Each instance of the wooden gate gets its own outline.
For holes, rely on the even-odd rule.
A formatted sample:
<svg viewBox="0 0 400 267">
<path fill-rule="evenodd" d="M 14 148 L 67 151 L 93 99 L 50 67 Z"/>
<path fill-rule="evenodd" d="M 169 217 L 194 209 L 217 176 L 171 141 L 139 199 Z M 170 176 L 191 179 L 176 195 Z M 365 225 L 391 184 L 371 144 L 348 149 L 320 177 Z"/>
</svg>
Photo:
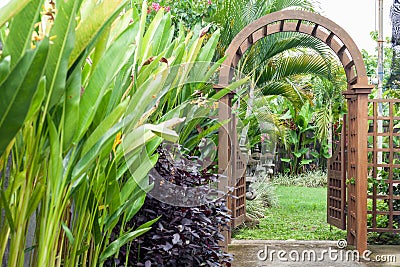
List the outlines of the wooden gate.
<svg viewBox="0 0 400 267">
<path fill-rule="evenodd" d="M 400 99 L 376 99 L 368 100 L 368 124 L 366 128 L 358 128 L 357 122 L 358 118 L 357 100 L 353 95 L 348 98 L 350 126 L 346 127 L 346 118 L 341 134 L 334 147 L 335 152 L 329 162 L 328 177 L 328 223 L 341 229 L 347 229 L 349 242 L 354 243 L 360 231 L 400 233 L 400 111 Z M 356 151 L 360 149 L 356 144 L 356 135 L 367 131 L 368 140 L 359 147 L 367 150 L 368 163 L 362 167 L 367 173 L 363 181 L 355 178 L 357 174 L 356 161 Z M 357 206 L 360 197 L 363 198 L 362 214 L 365 219 L 362 229 L 359 222 L 360 215 Z M 363 189 L 356 185 L 362 181 Z M 347 185 L 347 195 L 345 190 Z"/>
<path fill-rule="evenodd" d="M 231 138 L 234 143 L 231 160 L 232 164 L 232 177 L 230 185 L 232 189 L 232 195 L 234 196 L 231 201 L 230 206 L 232 213 L 232 220 L 231 224 L 232 228 L 235 228 L 243 223 L 246 219 L 246 160 L 242 154 L 240 150 L 236 128 L 237 122 L 235 114 L 232 114 L 232 127 Z"/>
<path fill-rule="evenodd" d="M 333 140 L 333 152 L 332 156 L 328 161 L 328 177 L 327 186 L 328 190 L 327 195 L 327 219 L 328 223 L 343 230 L 347 229 L 346 228 L 346 192 L 347 194 L 346 185 L 346 160 L 347 148 L 346 146 L 347 116 L 344 116 L 341 127 L 342 128 L 340 133 L 335 133 Z"/>
</svg>

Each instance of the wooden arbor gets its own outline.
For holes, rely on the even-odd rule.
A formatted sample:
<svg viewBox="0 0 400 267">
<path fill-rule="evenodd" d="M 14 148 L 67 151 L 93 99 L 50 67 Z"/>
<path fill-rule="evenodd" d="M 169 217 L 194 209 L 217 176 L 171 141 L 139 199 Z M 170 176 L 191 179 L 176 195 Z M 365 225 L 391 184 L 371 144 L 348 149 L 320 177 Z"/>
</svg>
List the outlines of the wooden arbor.
<svg viewBox="0 0 400 267">
<path fill-rule="evenodd" d="M 220 71 L 218 88 L 224 88 L 228 86 L 234 77 L 234 71 L 244 53 L 255 43 L 268 35 L 280 32 L 296 32 L 313 36 L 328 45 L 338 57 L 344 67 L 347 79 L 348 88 L 345 93 L 348 103 L 348 134 L 347 147 L 348 151 L 346 168 L 348 177 L 355 181 L 348 186 L 348 219 L 347 224 L 349 244 L 354 244 L 361 253 L 367 249 L 367 169 L 368 165 L 367 154 L 367 145 L 368 109 L 368 95 L 373 87 L 368 82 L 365 66 L 360 52 L 353 40 L 342 28 L 332 21 L 320 15 L 304 11 L 286 10 L 267 15 L 246 26 L 232 41 L 226 52 L 227 57 Z M 231 105 L 231 95 L 227 95 L 219 101 L 219 117 L 221 121 L 231 119 L 227 126 L 221 129 L 219 135 L 219 171 L 223 178 L 220 183 L 220 189 L 224 190 L 228 187 L 235 187 L 236 193 L 236 198 L 228 202 L 232 209 L 234 221 L 244 217 L 244 196 L 237 193 L 243 189 L 244 172 L 244 165 L 236 137 L 236 120 L 230 109 Z M 333 200 L 337 202 L 331 209 L 337 211 L 331 216 L 344 218 L 343 201 L 346 201 L 345 191 L 346 183 L 341 179 L 337 185 L 331 187 L 336 195 Z"/>
</svg>

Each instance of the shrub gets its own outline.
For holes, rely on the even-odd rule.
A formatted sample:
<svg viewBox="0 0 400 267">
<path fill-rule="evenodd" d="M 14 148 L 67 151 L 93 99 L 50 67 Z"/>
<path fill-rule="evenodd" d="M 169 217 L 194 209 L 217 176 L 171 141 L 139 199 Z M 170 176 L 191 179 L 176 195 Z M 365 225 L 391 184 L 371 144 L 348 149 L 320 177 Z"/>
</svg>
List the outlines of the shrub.
<svg viewBox="0 0 400 267">
<path fill-rule="evenodd" d="M 181 207 L 165 203 L 157 199 L 149 192 L 142 208 L 139 212 L 129 223 L 132 228 L 159 217 L 160 217 L 151 230 L 134 241 L 128 246 L 123 247 L 114 263 L 108 262 L 108 266 L 207 266 L 229 266 L 232 259 L 232 255 L 224 253 L 218 243 L 224 239 L 219 230 L 227 228 L 230 220 L 224 200 L 220 198 L 197 207 Z M 194 187 L 217 182 L 217 176 L 204 171 L 199 171 L 200 165 L 190 160 L 184 158 L 172 159 L 168 156 L 168 149 L 159 149 L 160 156 L 154 170 L 162 176 L 162 181 L 157 181 L 153 172 L 149 175 L 155 182 L 155 188 L 169 182 L 182 187 Z M 203 187 L 198 190 L 200 194 L 188 198 L 192 205 L 195 198 L 217 193 L 208 187 Z M 176 200 L 176 195 L 183 201 L 183 193 L 176 189 L 163 191 Z M 127 254 L 131 255 L 128 259 L 124 258 Z M 118 234 L 118 226 L 115 233 Z"/>
<path fill-rule="evenodd" d="M 280 174 L 274 177 L 273 182 L 273 184 L 277 185 L 288 186 L 293 186 L 316 187 L 325 187 L 327 184 L 327 173 L 323 171 L 319 170 L 315 171 L 311 171 L 309 172 L 296 175 Z"/>
<path fill-rule="evenodd" d="M 258 219 L 264 217 L 264 214 L 267 207 L 274 207 L 278 206 L 278 196 L 276 195 L 275 188 L 271 182 L 266 177 L 258 179 L 250 186 L 255 190 L 257 194 L 254 200 L 246 200 L 246 207 L 247 215 L 251 218 Z"/>
</svg>

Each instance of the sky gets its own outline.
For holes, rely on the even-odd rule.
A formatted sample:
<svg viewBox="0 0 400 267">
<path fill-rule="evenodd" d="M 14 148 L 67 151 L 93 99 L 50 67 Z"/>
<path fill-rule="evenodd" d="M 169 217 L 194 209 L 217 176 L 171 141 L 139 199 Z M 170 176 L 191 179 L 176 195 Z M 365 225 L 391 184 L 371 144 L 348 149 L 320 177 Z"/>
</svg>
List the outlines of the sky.
<svg viewBox="0 0 400 267">
<path fill-rule="evenodd" d="M 352 38 L 353 38 L 359 49 L 364 49 L 373 54 L 378 44 L 372 40 L 370 36 L 370 32 L 378 28 L 377 11 L 377 0 L 318 0 L 320 7 L 319 12 L 323 15 L 332 20 L 349 33 Z M 384 12 L 384 20 L 383 33 L 384 37 L 391 36 L 391 26 L 389 14 L 393 0 L 383 0 Z"/>
<path fill-rule="evenodd" d="M 377 45 L 370 37 L 370 32 L 378 28 L 378 26 L 375 13 L 378 0 L 316 0 L 319 4 L 319 10 L 322 14 L 335 22 L 349 33 L 353 38 L 360 49 L 366 49 L 368 52 L 373 53 Z M 383 0 L 384 8 L 384 36 L 391 36 L 391 28 L 389 15 L 390 7 L 393 1 L 394 0 Z M 10 0 L 0 0 L 0 7 L 6 4 Z"/>
</svg>

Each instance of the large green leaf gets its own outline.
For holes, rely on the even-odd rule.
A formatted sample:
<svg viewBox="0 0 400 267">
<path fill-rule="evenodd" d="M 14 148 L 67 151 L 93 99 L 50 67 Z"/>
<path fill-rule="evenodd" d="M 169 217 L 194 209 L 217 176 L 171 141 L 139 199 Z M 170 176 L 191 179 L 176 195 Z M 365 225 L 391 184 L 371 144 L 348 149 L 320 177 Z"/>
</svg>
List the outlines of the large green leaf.
<svg viewBox="0 0 400 267">
<path fill-rule="evenodd" d="M 97 157 L 103 150 L 107 143 L 111 142 L 115 137 L 117 133 L 121 130 L 124 124 L 123 122 L 119 122 L 106 132 L 96 144 L 90 148 L 86 154 L 82 155 L 81 159 L 77 163 L 73 170 L 72 175 L 73 189 L 77 187 L 83 179 L 83 175 L 86 170 L 93 165 L 91 165 Z"/>
<path fill-rule="evenodd" d="M 78 128 L 79 114 L 79 106 L 81 94 L 82 74 L 81 66 L 81 62 L 76 65 L 71 74 L 69 75 L 66 86 L 66 90 L 64 102 L 65 117 L 64 121 L 63 138 L 63 151 L 69 148 L 76 133 Z M 83 62 L 84 58 L 81 59 Z"/>
<path fill-rule="evenodd" d="M 53 120 L 48 115 L 47 120 L 49 132 L 50 152 L 49 170 L 48 186 L 50 187 L 52 196 L 55 198 L 62 197 L 58 195 L 60 194 L 59 190 L 63 187 L 60 186 L 65 182 L 62 178 L 63 168 L 62 162 L 63 163 L 61 155 L 61 146 L 57 129 Z"/>
<path fill-rule="evenodd" d="M 69 59 L 69 66 L 71 66 L 87 48 L 94 44 L 94 42 L 101 33 L 120 13 L 122 9 L 126 4 L 127 0 L 106 0 L 102 1 L 94 0 L 88 0 L 83 3 L 81 10 L 81 19 L 79 23 L 76 28 L 76 39 L 74 48 Z"/>
<path fill-rule="evenodd" d="M 13 68 L 25 52 L 30 49 L 33 29 L 34 29 L 34 25 L 37 21 L 38 16 L 42 6 L 42 0 L 32 0 L 21 10 L 13 19 L 9 27 L 9 33 L 6 40 L 4 45 L 3 56 L 11 55 L 11 68 Z"/>
<path fill-rule="evenodd" d="M 107 131 L 121 119 L 121 117 L 125 111 L 128 104 L 128 100 L 124 100 L 126 101 L 120 103 L 113 111 L 113 112 L 106 117 L 96 128 L 91 134 L 86 141 L 82 149 L 82 154 L 85 155 L 100 139 Z"/>
<path fill-rule="evenodd" d="M 138 166 L 138 167 L 134 169 L 130 167 L 132 174 L 131 172 L 130 178 L 123 186 L 121 190 L 121 200 L 123 203 L 129 199 L 132 195 L 132 193 L 136 190 L 138 186 L 142 186 L 142 180 L 147 177 L 147 175 L 157 162 L 158 158 L 158 155 L 154 155 L 150 157 L 147 154 L 145 155 L 142 154 L 140 157 L 136 158 L 136 162 L 138 161 L 142 163 Z M 139 189 L 142 190 L 143 188 Z M 143 152 L 146 153 L 146 151 Z"/>
<path fill-rule="evenodd" d="M 9 143 L 21 127 L 30 108 L 31 103 L 37 89 L 42 76 L 42 72 L 46 65 L 49 44 L 48 39 L 46 39 L 39 43 L 37 49 L 28 51 L 3 83 L 0 86 L 0 155 L 2 154 Z"/>
<path fill-rule="evenodd" d="M 75 34 L 76 16 L 77 10 L 80 4 L 81 0 L 76 0 L 72 1 L 57 1 L 57 5 L 56 7 L 58 11 L 52 28 L 49 35 L 54 37 L 53 43 L 50 47 L 49 54 L 49 62 L 46 69 L 47 85 L 47 89 L 50 96 L 50 108 L 57 103 L 65 90 L 66 80 L 68 69 L 68 65 L 69 57 L 73 49 L 75 40 Z"/>
<path fill-rule="evenodd" d="M 141 126 L 137 128 L 132 129 L 128 129 L 127 133 L 122 142 L 122 149 L 124 150 L 124 154 L 126 155 L 137 152 L 142 146 L 158 136 L 169 141 L 174 142 L 179 138 L 175 131 L 171 130 L 173 128 L 177 125 L 184 121 L 184 119 L 176 118 L 172 119 L 164 122 L 157 125 L 147 124 Z"/>
<path fill-rule="evenodd" d="M 33 98 L 31 106 L 26 118 L 28 120 L 32 120 L 36 119 L 36 116 L 40 109 L 45 98 L 46 90 L 46 77 L 44 76 L 42 76 L 41 80 L 40 80 L 35 94 Z"/>
<path fill-rule="evenodd" d="M 0 63 L 0 85 L 1 85 L 5 78 L 10 74 L 10 70 L 11 58 L 10 56 L 6 56 Z"/>
<path fill-rule="evenodd" d="M 161 97 L 159 95 L 164 86 L 164 84 L 169 74 L 169 68 L 165 67 L 157 73 L 154 73 L 152 77 L 150 77 L 142 84 L 140 86 L 132 97 L 130 104 L 127 109 L 127 113 L 133 115 L 129 127 L 131 128 L 135 128 L 137 123 L 140 119 L 146 112 L 149 108 L 150 104 L 156 100 L 152 97 L 155 96 Z"/>
<path fill-rule="evenodd" d="M 138 62 L 141 66 L 145 60 L 152 55 L 154 55 L 153 51 L 156 52 L 160 46 L 161 38 L 163 32 L 167 21 L 169 21 L 169 12 L 164 18 L 163 14 L 163 10 L 159 10 L 147 29 L 145 34 L 143 37 L 142 42 L 143 46 L 141 47 L 140 54 L 141 61 Z"/>
<path fill-rule="evenodd" d="M 123 14 L 115 19 L 111 26 L 110 34 L 108 39 L 107 46 L 108 46 L 113 42 L 114 42 L 119 35 L 128 27 L 131 22 L 133 15 L 133 11 L 134 10 L 130 9 Z"/>
<path fill-rule="evenodd" d="M 107 90 L 110 84 L 118 73 L 126 63 L 132 55 L 135 47 L 129 44 L 129 40 L 133 41 L 138 29 L 132 25 L 126 30 L 119 37 L 110 47 L 97 65 L 91 77 L 87 88 L 85 88 L 80 101 L 79 112 L 79 127 L 74 139 L 76 143 L 80 140 L 87 130 L 92 122 L 98 107 L 106 90 Z"/>
<path fill-rule="evenodd" d="M 7 5 L 3 6 L 0 10 L 0 27 L 1 27 L 8 21 L 12 18 L 16 16 L 31 0 L 11 0 Z"/>
<path fill-rule="evenodd" d="M 145 233 L 151 229 L 151 227 L 146 227 L 148 228 L 143 228 L 136 230 L 132 232 L 129 232 L 120 236 L 117 240 L 113 241 L 103 252 L 100 256 L 100 262 L 104 262 L 107 258 L 115 254 L 118 250 L 121 247 L 135 238 Z"/>
</svg>

